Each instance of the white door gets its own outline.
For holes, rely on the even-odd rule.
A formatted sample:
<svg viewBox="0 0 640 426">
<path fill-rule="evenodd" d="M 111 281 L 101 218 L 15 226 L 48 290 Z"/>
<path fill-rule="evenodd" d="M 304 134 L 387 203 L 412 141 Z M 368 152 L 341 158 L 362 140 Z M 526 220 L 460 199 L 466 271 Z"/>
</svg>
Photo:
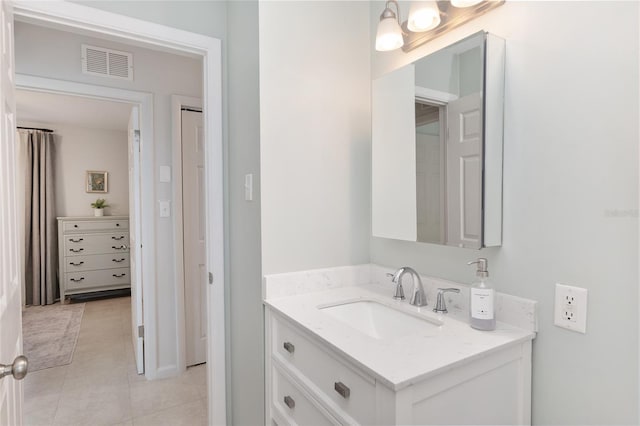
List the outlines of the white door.
<svg viewBox="0 0 640 426">
<path fill-rule="evenodd" d="M 205 171 L 204 164 L 205 158 L 202 113 L 190 110 L 182 110 L 182 125 L 182 164 L 184 263 L 186 330 L 186 364 L 189 366 L 206 362 L 207 326 L 206 296 L 207 276 L 205 239 L 206 235 L 205 196 Z"/>
<path fill-rule="evenodd" d="M 21 286 L 16 192 L 16 166 L 17 162 L 15 142 L 15 97 L 12 6 L 8 1 L 1 1 L 0 19 L 2 27 L 0 31 L 0 121 L 0 286 L 0 363 L 8 365 L 0 367 L 0 375 L 9 374 L 0 379 L 0 425 L 15 425 L 22 424 L 22 409 L 23 395 L 21 383 L 11 375 L 11 366 L 22 351 L 21 296 Z"/>
<path fill-rule="evenodd" d="M 447 194 L 448 220 L 447 244 L 467 248 L 480 248 L 482 243 L 481 237 L 482 229 L 482 149 L 482 136 L 483 132 L 481 95 L 477 93 L 452 101 L 448 105 L 449 136 L 447 144 Z"/>
<path fill-rule="evenodd" d="M 140 239 L 141 229 L 140 168 L 140 140 L 139 109 L 136 105 L 131 112 L 128 128 L 129 199 L 130 264 L 131 274 L 132 336 L 137 370 L 138 374 L 144 374 L 144 348 L 142 288 L 141 237 Z"/>
</svg>

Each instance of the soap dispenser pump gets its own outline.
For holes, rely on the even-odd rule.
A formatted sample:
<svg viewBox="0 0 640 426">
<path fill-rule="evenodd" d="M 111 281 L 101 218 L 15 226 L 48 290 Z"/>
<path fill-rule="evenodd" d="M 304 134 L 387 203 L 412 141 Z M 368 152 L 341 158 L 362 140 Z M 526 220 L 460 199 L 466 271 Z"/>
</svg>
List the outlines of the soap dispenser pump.
<svg viewBox="0 0 640 426">
<path fill-rule="evenodd" d="M 470 326 L 476 329 L 488 331 L 494 330 L 496 325 L 495 314 L 495 292 L 492 288 L 488 279 L 489 275 L 488 270 L 488 262 L 486 258 L 479 258 L 475 261 L 469 262 L 468 265 L 477 264 L 477 268 L 476 272 L 477 280 L 472 283 L 470 291 Z"/>
</svg>

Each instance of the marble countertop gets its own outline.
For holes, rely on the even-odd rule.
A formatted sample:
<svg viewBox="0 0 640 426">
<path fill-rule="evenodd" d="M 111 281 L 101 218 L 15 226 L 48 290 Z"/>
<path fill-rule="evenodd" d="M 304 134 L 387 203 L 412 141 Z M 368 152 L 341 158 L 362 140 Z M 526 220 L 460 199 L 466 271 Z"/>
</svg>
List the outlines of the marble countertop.
<svg viewBox="0 0 640 426">
<path fill-rule="evenodd" d="M 480 331 L 472 328 L 454 314 L 437 314 L 433 312 L 433 300 L 428 306 L 421 308 L 410 305 L 407 300 L 399 301 L 392 299 L 392 289 L 374 284 L 334 288 L 328 290 L 275 298 L 267 298 L 264 303 L 277 312 L 305 329 L 366 372 L 393 389 L 398 390 L 450 369 L 483 357 L 491 353 L 535 338 L 536 333 L 499 322 L 494 331 Z M 396 336 L 385 339 L 372 338 L 317 308 L 341 302 L 357 300 L 371 300 L 408 313 L 441 322 L 441 326 L 425 326 L 425 331 L 417 334 Z"/>
</svg>

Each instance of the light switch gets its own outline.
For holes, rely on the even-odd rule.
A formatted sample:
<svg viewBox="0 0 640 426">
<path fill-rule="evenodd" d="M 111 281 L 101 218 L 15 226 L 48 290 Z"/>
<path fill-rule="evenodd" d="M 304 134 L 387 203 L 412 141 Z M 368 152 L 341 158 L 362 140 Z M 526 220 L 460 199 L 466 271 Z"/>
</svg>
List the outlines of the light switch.
<svg viewBox="0 0 640 426">
<path fill-rule="evenodd" d="M 159 179 L 161 183 L 167 183 L 171 182 L 171 167 L 169 166 L 160 166 L 159 171 Z"/>
<path fill-rule="evenodd" d="M 170 217 L 170 201 L 168 200 L 160 200 L 159 203 L 159 214 L 161 218 L 165 218 Z"/>
<path fill-rule="evenodd" d="M 251 174 L 246 174 L 245 177 L 245 181 L 244 185 L 245 191 L 245 200 L 248 201 L 252 201 L 253 199 L 253 175 Z"/>
</svg>

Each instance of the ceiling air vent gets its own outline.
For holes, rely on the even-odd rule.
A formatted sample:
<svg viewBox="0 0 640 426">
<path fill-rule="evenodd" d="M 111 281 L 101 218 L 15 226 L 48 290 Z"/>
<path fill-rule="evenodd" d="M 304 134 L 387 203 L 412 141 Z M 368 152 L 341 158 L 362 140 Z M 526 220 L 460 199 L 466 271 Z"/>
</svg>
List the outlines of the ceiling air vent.
<svg viewBox="0 0 640 426">
<path fill-rule="evenodd" d="M 82 69 L 83 73 L 91 75 L 116 78 L 121 79 L 133 80 L 133 73 L 132 54 L 127 52 L 122 52 L 100 47 L 86 45 L 82 45 Z"/>
</svg>

